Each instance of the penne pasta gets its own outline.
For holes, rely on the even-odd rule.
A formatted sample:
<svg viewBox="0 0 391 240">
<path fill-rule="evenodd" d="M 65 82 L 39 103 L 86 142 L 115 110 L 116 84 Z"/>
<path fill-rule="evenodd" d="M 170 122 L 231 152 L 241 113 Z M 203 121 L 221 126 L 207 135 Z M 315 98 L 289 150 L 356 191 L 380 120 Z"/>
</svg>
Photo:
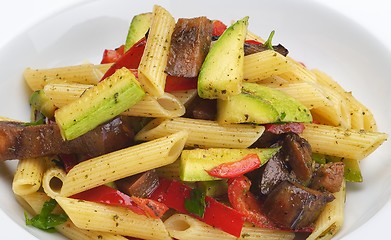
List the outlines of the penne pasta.
<svg viewBox="0 0 391 240">
<path fill-rule="evenodd" d="M 360 160 L 366 157 L 382 144 L 387 138 L 387 134 L 378 132 L 368 132 L 360 130 L 348 129 L 343 128 L 317 124 L 313 124 L 305 123 L 305 129 L 301 135 L 304 138 L 309 142 L 314 152 L 332 156 L 347 158 L 358 160 Z"/>
<path fill-rule="evenodd" d="M 72 240 L 90 240 L 94 239 L 111 240 L 125 240 L 128 239 L 122 236 L 110 233 L 94 231 L 81 229 L 77 227 L 69 220 L 68 221 L 55 227 L 55 229 L 66 237 Z M 30 208 L 31 214 L 35 215 L 41 212 L 42 207 L 44 203 L 51 199 L 45 193 L 37 192 L 32 194 L 23 196 L 23 198 L 18 201 L 24 200 L 23 201 L 22 205 L 24 205 L 26 210 Z M 57 206 L 54 212 L 58 213 L 63 211 Z"/>
<path fill-rule="evenodd" d="M 182 116 L 185 112 L 185 107 L 176 97 L 169 93 L 165 93 L 161 96 L 156 98 L 152 96 L 147 95 L 140 101 L 134 105 L 129 109 L 121 113 L 121 115 L 131 116 L 150 117 L 177 117 Z M 55 84 L 47 84 L 44 88 L 45 93 L 53 103 L 56 106 L 60 108 L 80 98 L 83 93 L 94 85 L 81 84 L 75 83 L 59 83 Z"/>
<path fill-rule="evenodd" d="M 186 146 L 201 147 L 215 147 L 238 148 L 246 148 L 253 144 L 262 134 L 264 130 L 263 126 L 239 124 L 221 125 L 214 121 L 197 119 L 181 118 L 164 119 L 158 118 L 160 119 L 155 119 L 148 123 L 135 137 L 136 140 L 141 141 L 153 140 L 154 139 L 183 130 L 188 132 L 189 136 L 186 142 Z"/>
<path fill-rule="evenodd" d="M 331 90 L 332 89 L 324 88 L 322 89 L 325 94 L 326 98 L 330 100 L 331 105 L 323 106 L 316 108 L 311 109 L 311 112 L 315 121 L 320 122 L 318 123 L 334 126 L 340 126 L 346 128 L 351 128 L 351 118 L 349 106 L 344 98 L 336 92 Z"/>
<path fill-rule="evenodd" d="M 23 75 L 27 84 L 31 90 L 35 91 L 43 88 L 46 84 L 54 82 L 71 83 L 92 84 L 94 85 L 98 83 L 103 75 L 108 69 L 112 64 L 103 64 L 99 65 L 89 64 L 83 64 L 72 66 L 62 67 L 46 69 L 36 69 L 28 68 L 24 71 Z"/>
<path fill-rule="evenodd" d="M 175 20 L 167 10 L 160 6 L 154 5 L 153 12 L 152 23 L 150 28 L 146 45 L 138 70 L 139 80 L 145 91 L 152 96 L 158 97 L 163 95 L 164 91 L 166 78 L 167 74 L 164 72 L 166 68 L 172 34 L 175 27 Z"/>
<path fill-rule="evenodd" d="M 300 63 L 289 57 L 287 57 L 288 63 L 292 64 L 292 68 L 290 71 L 280 74 L 279 76 L 286 80 L 290 82 L 316 82 L 316 75 Z"/>
<path fill-rule="evenodd" d="M 239 239 L 254 240 L 258 239 L 273 240 L 294 239 L 295 234 L 290 232 L 266 229 L 262 229 L 254 226 L 250 224 L 245 224 L 242 230 L 241 236 L 242 237 L 238 238 L 206 224 L 188 215 L 182 214 L 174 214 L 165 221 L 164 223 L 171 237 L 180 240 L 185 240 L 189 239 L 196 240 L 213 240 L 217 239 L 222 240 L 230 240 Z"/>
<path fill-rule="evenodd" d="M 61 196 L 69 196 L 113 181 L 145 171 L 173 163 L 179 157 L 184 146 L 188 135 L 186 131 L 180 131 L 171 135 L 141 144 L 117 151 L 91 159 L 80 163 L 71 169 L 65 177 L 61 191 Z"/>
<path fill-rule="evenodd" d="M 307 82 L 294 82 L 280 83 L 276 82 L 268 83 L 261 82 L 260 84 L 273 88 L 275 88 L 282 91 L 298 100 L 306 106 L 306 107 L 310 109 L 332 106 L 332 102 L 325 95 L 321 88 L 320 88 L 313 83 Z"/>
<path fill-rule="evenodd" d="M 377 131 L 377 125 L 373 115 L 370 110 L 361 103 L 353 96 L 351 92 L 346 91 L 335 81 L 329 76 L 320 70 L 315 69 L 311 71 L 317 76 L 317 82 L 323 85 L 329 87 L 333 91 L 338 92 L 341 96 L 345 98 L 350 110 L 351 120 L 351 127 L 354 129 L 363 129 L 367 131 Z"/>
<path fill-rule="evenodd" d="M 281 74 L 292 70 L 293 66 L 284 56 L 279 53 L 272 50 L 266 50 L 264 51 L 248 55 L 244 57 L 244 81 L 251 82 L 255 82 L 267 78 L 274 76 L 281 75 Z"/>
<path fill-rule="evenodd" d="M 95 203 L 87 201 L 81 201 L 76 199 L 61 197 L 57 197 L 56 200 L 72 221 L 76 226 L 82 229 L 111 233 L 134 237 L 144 239 L 158 240 L 171 239 L 161 219 L 155 219 L 142 215 L 133 212 L 127 208 L 107 205 L 99 203 Z"/>
<path fill-rule="evenodd" d="M 141 101 L 122 113 L 121 115 L 131 116 L 150 117 L 164 117 L 168 118 L 173 117 L 178 117 L 184 115 L 186 110 L 183 104 L 173 95 L 169 93 L 165 93 L 159 97 L 155 97 L 148 95 L 144 97 Z"/>
<path fill-rule="evenodd" d="M 61 188 L 63 184 L 63 180 L 65 179 L 66 175 L 65 171 L 61 168 L 56 166 L 50 168 L 46 170 L 43 176 L 42 182 L 42 186 L 44 191 L 49 197 L 54 198 L 59 195 L 60 195 L 61 191 Z"/>
<path fill-rule="evenodd" d="M 43 90 L 45 94 L 53 103 L 56 107 L 60 108 L 80 98 L 81 95 L 87 90 L 91 88 L 96 85 L 87 84 L 73 83 L 49 83 L 44 86 Z"/>
<path fill-rule="evenodd" d="M 342 227 L 344 219 L 344 213 L 346 193 L 346 186 L 344 181 L 339 192 L 334 193 L 335 198 L 332 202 L 328 203 L 323 211 L 320 215 L 315 223 L 315 228 L 313 232 L 307 237 L 307 240 L 316 240 L 314 239 L 323 240 L 328 240 L 332 238 L 339 230 Z"/>
<path fill-rule="evenodd" d="M 186 108 L 197 95 L 198 94 L 197 89 L 193 89 L 184 91 L 179 91 L 171 92 L 172 96 L 173 94 Z"/>
<path fill-rule="evenodd" d="M 17 195 L 22 195 L 20 196 L 31 194 L 38 191 L 40 188 L 42 183 L 42 179 L 47 166 L 47 158 L 28 158 L 26 159 L 19 160 L 12 184 L 12 188 L 13 192 Z"/>
</svg>

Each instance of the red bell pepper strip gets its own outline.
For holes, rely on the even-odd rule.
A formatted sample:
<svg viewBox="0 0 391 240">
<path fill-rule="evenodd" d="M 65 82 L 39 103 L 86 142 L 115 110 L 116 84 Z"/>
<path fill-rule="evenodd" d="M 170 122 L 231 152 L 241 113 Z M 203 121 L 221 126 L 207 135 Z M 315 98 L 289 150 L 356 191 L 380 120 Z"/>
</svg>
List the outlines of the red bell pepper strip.
<svg viewBox="0 0 391 240">
<path fill-rule="evenodd" d="M 158 202 L 154 201 L 150 199 L 142 199 L 129 196 L 115 189 L 105 185 L 102 185 L 91 189 L 71 196 L 71 198 L 100 203 L 106 204 L 114 206 L 119 206 L 128 208 L 137 214 L 144 215 L 148 216 L 152 218 L 160 218 L 168 208 L 162 204 Z M 150 211 L 145 208 L 152 206 Z"/>
<path fill-rule="evenodd" d="M 103 56 L 101 62 L 101 64 L 112 63 L 116 62 L 124 53 L 124 45 L 121 45 L 121 46 L 114 50 L 110 50 L 108 49 L 104 50 Z"/>
<path fill-rule="evenodd" d="M 121 52 L 121 47 L 116 50 L 106 50 L 102 59 L 102 63 L 110 63 L 115 62 L 107 71 L 104 75 L 101 80 L 102 80 L 113 74 L 116 70 L 120 68 L 125 67 L 132 70 L 133 74 L 137 77 L 138 74 L 137 69 L 140 63 L 145 48 L 146 42 L 145 37 L 136 43 L 125 53 Z M 185 90 L 196 89 L 197 87 L 197 77 L 194 78 L 178 77 L 167 75 L 165 89 L 166 92 L 169 92 Z M 110 54 L 115 56 L 105 56 Z M 116 53 L 111 52 L 113 51 Z"/>
<path fill-rule="evenodd" d="M 127 51 L 109 68 L 104 75 L 101 80 L 102 80 L 110 76 L 118 69 L 125 67 L 129 69 L 137 69 L 139 65 L 145 48 L 146 43 L 146 39 L 145 37 L 141 39 L 136 43 Z"/>
<path fill-rule="evenodd" d="M 249 39 L 250 40 L 245 40 L 245 43 L 250 44 L 255 44 L 253 45 L 259 44 L 263 44 L 260 42 L 255 40 Z"/>
<path fill-rule="evenodd" d="M 152 193 L 151 198 L 159 202 L 166 204 L 170 208 L 172 208 L 179 212 L 191 215 L 196 218 L 212 226 L 220 229 L 224 231 L 237 237 L 241 237 L 240 236 L 244 221 L 243 216 L 237 211 L 225 205 L 210 197 L 205 196 L 206 206 L 203 218 L 197 216 L 188 212 L 185 207 L 185 199 L 188 199 L 190 196 L 191 188 L 179 182 L 174 180 L 160 179 L 160 183 L 158 188 Z"/>
<path fill-rule="evenodd" d="M 197 77 L 192 78 L 180 77 L 176 77 L 168 75 L 167 75 L 165 87 L 165 92 L 170 92 L 186 90 L 197 89 L 197 85 L 198 79 Z"/>
<path fill-rule="evenodd" d="M 206 170 L 208 174 L 214 177 L 221 178 L 234 178 L 254 170 L 260 167 L 261 165 L 261 161 L 258 156 L 257 154 L 249 154 L 245 156 L 245 157 L 238 161 L 234 162 L 224 163 L 217 166 L 209 170 Z"/>
<path fill-rule="evenodd" d="M 292 123 L 273 124 L 266 124 L 265 127 L 265 131 L 267 131 L 276 134 L 280 134 L 289 132 L 293 132 L 297 134 L 301 134 L 304 131 L 305 127 L 303 123 L 297 122 L 290 122 Z"/>
<path fill-rule="evenodd" d="M 227 28 L 227 27 L 224 23 L 219 20 L 214 20 L 213 23 L 213 30 L 212 35 L 216 37 L 221 36 L 223 33 Z"/>
<path fill-rule="evenodd" d="M 250 191 L 251 181 L 247 177 L 243 176 L 239 176 L 239 177 L 229 180 L 228 185 L 228 198 L 230 202 L 234 209 L 235 209 L 244 215 L 246 221 L 252 223 L 257 226 L 262 228 L 277 229 L 276 225 L 272 222 L 262 213 L 261 208 L 261 202 L 255 198 L 255 197 Z"/>
<path fill-rule="evenodd" d="M 137 206 L 141 208 L 147 215 L 148 216 L 152 218 L 161 218 L 168 209 L 168 208 L 166 205 L 148 198 L 141 198 L 133 196 L 131 196 L 131 200 L 137 204 Z"/>
</svg>

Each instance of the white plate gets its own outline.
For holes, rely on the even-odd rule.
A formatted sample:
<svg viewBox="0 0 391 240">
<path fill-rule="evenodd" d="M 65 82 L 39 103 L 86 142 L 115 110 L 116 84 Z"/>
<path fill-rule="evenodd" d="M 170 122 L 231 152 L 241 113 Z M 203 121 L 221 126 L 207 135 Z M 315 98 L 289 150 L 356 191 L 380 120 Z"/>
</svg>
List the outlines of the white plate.
<svg viewBox="0 0 391 240">
<path fill-rule="evenodd" d="M 318 68 L 326 72 L 341 83 L 371 109 L 375 115 L 381 131 L 391 133 L 391 127 L 387 122 L 391 117 L 391 81 L 389 81 L 391 61 L 390 55 L 381 44 L 377 42 L 365 31 L 346 18 L 311 1 L 287 0 L 263 1 L 192 1 L 169 0 L 156 2 L 168 9 L 176 17 L 189 17 L 205 15 L 213 19 L 220 19 L 227 23 L 234 19 L 238 19 L 246 15 L 250 16 L 250 30 L 266 38 L 272 29 L 277 31 L 273 43 L 281 43 L 290 50 L 290 56 L 305 63 L 311 68 Z M 77 64 L 87 60 L 98 63 L 103 49 L 116 47 L 123 43 L 131 17 L 135 14 L 152 10 L 152 3 L 144 1 L 111 0 L 113 1 L 91 1 L 68 8 L 29 28 L 0 49 L 0 101 L 0 115 L 27 121 L 29 117 L 27 89 L 22 78 L 22 72 L 27 67 L 41 68 Z M 344 227 L 336 238 L 357 239 L 375 238 L 387 232 L 387 215 L 391 213 L 390 201 L 391 189 L 391 144 L 387 142 L 372 155 L 362 162 L 362 169 L 365 183 L 348 185 L 346 216 Z M 23 211 L 15 201 L 11 189 L 12 174 L 17 161 L 0 162 L 0 200 L 1 216 L 5 216 L 0 221 L 1 236 L 8 236 L 7 239 L 42 239 L 62 239 L 62 237 L 24 226 Z"/>
</svg>

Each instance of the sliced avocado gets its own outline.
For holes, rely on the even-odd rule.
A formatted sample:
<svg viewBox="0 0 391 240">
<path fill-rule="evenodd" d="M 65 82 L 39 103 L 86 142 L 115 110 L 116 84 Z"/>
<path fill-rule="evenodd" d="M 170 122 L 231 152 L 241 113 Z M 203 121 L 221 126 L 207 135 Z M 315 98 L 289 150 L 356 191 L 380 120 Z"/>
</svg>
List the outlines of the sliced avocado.
<svg viewBox="0 0 391 240">
<path fill-rule="evenodd" d="M 303 105 L 302 103 L 281 91 L 254 83 L 243 83 L 242 93 L 227 100 L 218 100 L 218 107 L 217 120 L 220 124 L 235 123 L 251 123 L 260 124 L 280 122 L 312 122 L 312 116 L 308 108 Z"/>
<path fill-rule="evenodd" d="M 248 21 L 248 17 L 244 17 L 243 19 L 239 20 L 224 31 L 217 41 L 213 44 L 202 65 L 200 71 L 198 78 L 198 93 L 201 98 L 214 99 L 220 98 L 221 99 L 226 99 L 230 96 L 236 95 L 241 92 L 241 83 L 243 79 L 244 49 L 244 43 L 247 31 Z"/>
<path fill-rule="evenodd" d="M 250 94 L 242 93 L 238 95 L 233 96 L 226 100 L 218 100 L 217 103 L 218 114 L 217 115 L 217 121 L 219 124 L 242 123 L 254 123 L 258 124 L 275 122 L 279 120 L 279 115 L 275 108 L 268 103 L 257 97 Z"/>
<path fill-rule="evenodd" d="M 198 188 L 205 193 L 206 196 L 215 197 L 217 197 L 223 195 L 228 192 L 227 191 L 228 185 L 226 180 L 217 180 L 213 181 L 203 181 L 197 182 L 197 188 Z"/>
<path fill-rule="evenodd" d="M 260 160 L 262 165 L 268 161 L 280 148 L 268 148 L 240 149 L 212 148 L 208 149 L 201 149 L 183 150 L 181 155 L 180 162 L 180 177 L 182 181 L 203 181 L 218 180 L 219 178 L 212 177 L 205 171 L 211 169 L 221 164 L 226 163 L 238 161 L 242 159 L 249 154 L 257 154 Z"/>
<path fill-rule="evenodd" d="M 54 113 L 57 108 L 52 101 L 45 93 L 43 90 L 38 90 L 34 92 L 33 92 L 31 96 L 30 97 L 30 104 L 32 108 L 42 113 L 45 117 L 52 118 L 54 115 Z"/>
<path fill-rule="evenodd" d="M 242 92 L 250 94 L 256 96 L 266 102 L 269 102 L 276 110 L 279 114 L 279 122 L 312 122 L 312 116 L 308 108 L 294 98 L 277 89 L 274 89 L 254 83 L 244 83 L 243 85 Z"/>
<path fill-rule="evenodd" d="M 131 22 L 128 32 L 125 44 L 125 49 L 124 47 L 125 52 L 128 50 L 137 42 L 142 38 L 143 38 L 149 29 L 151 25 L 152 18 L 152 14 L 153 13 L 149 12 L 148 13 L 144 13 L 134 16 Z"/>
<path fill-rule="evenodd" d="M 129 70 L 125 68 L 120 68 L 113 75 L 100 82 L 95 86 L 85 91 L 85 92 L 80 98 L 65 106 L 59 109 L 55 113 L 55 118 L 62 135 L 65 140 L 70 140 L 82 135 L 87 132 L 93 129 L 99 125 L 113 118 L 138 102 L 144 97 L 145 93 L 133 73 Z"/>
</svg>

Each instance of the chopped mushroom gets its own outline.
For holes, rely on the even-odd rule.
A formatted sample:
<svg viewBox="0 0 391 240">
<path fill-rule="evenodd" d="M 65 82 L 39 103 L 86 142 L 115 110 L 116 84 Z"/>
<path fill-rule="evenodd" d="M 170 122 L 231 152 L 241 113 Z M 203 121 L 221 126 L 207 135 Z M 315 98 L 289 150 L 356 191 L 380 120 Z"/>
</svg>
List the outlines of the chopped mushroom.
<svg viewBox="0 0 391 240">
<path fill-rule="evenodd" d="M 331 193 L 325 193 L 308 188 L 296 183 L 288 181 L 284 181 L 279 184 L 267 197 L 263 205 L 263 210 L 267 217 L 280 226 L 284 228 L 295 229 L 301 229 L 307 227 L 315 221 L 324 208 L 327 203 L 335 199 Z"/>
<path fill-rule="evenodd" d="M 132 128 L 127 124 L 125 118 L 119 117 L 107 123 L 99 126 L 87 133 L 71 141 L 66 141 L 62 138 L 59 127 L 55 123 L 31 126 L 27 126 L 22 123 L 14 122 L 0 122 L 0 160 L 6 160 L 32 158 L 61 154 L 83 154 L 92 157 L 97 156 L 127 147 L 133 144 L 134 133 Z"/>
<path fill-rule="evenodd" d="M 210 48 L 213 26 L 211 21 L 205 17 L 198 17 L 196 18 L 188 19 L 180 18 L 177 22 L 172 36 L 170 50 L 166 70 L 167 75 L 181 77 L 197 77 L 203 62 Z"/>
<path fill-rule="evenodd" d="M 131 196 L 135 196 L 137 197 L 144 198 L 149 197 L 154 190 L 158 187 L 159 183 L 159 179 L 158 174 L 157 174 L 155 169 L 154 169 L 141 173 L 128 177 L 118 180 L 115 183 L 119 190 Z"/>
<path fill-rule="evenodd" d="M 314 176 L 311 182 L 310 187 L 317 190 L 324 191 L 324 190 L 328 191 L 332 193 L 337 192 L 340 190 L 344 177 L 344 163 L 342 162 L 332 162 L 322 165 L 314 172 Z"/>
</svg>

